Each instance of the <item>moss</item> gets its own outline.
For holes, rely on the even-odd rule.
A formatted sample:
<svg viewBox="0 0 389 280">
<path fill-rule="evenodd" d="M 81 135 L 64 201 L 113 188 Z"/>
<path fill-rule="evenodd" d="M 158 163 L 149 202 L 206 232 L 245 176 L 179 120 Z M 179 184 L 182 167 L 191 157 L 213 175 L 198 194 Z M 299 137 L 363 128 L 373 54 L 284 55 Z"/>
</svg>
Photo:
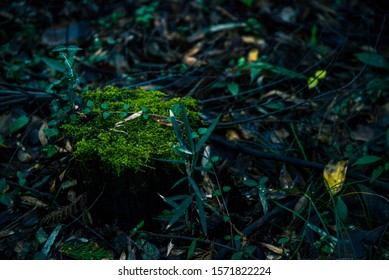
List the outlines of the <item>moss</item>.
<svg viewBox="0 0 389 280">
<path fill-rule="evenodd" d="M 148 91 L 140 89 L 133 90 L 113 87 L 107 87 L 100 90 L 86 92 L 83 97 L 90 111 L 87 115 L 79 113 L 76 119 L 62 126 L 65 132 L 73 142 L 75 159 L 86 162 L 100 160 L 103 165 L 114 170 L 119 173 L 128 168 L 136 171 L 148 169 L 153 167 L 152 157 L 170 159 L 176 156 L 169 143 L 178 143 L 173 130 L 168 121 L 169 110 L 172 106 L 181 102 L 186 106 L 189 119 L 194 124 L 198 122 L 197 102 L 192 98 L 175 98 L 167 100 L 164 93 L 157 91 Z M 144 114 L 127 122 L 123 119 L 143 109 Z M 161 124 L 161 119 L 168 122 Z M 121 121 L 121 125 L 114 125 Z"/>
</svg>

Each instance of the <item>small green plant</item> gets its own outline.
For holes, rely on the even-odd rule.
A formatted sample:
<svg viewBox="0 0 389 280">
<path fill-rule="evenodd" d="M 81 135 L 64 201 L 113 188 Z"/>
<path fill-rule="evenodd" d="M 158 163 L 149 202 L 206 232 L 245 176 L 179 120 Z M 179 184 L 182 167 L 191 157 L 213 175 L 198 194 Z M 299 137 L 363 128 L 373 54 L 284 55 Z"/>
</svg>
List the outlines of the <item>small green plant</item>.
<svg viewBox="0 0 389 280">
<path fill-rule="evenodd" d="M 82 81 L 82 79 L 78 76 L 77 72 L 73 69 L 74 63 L 74 56 L 78 51 L 83 49 L 76 46 L 57 46 L 51 51 L 58 53 L 58 55 L 63 61 L 64 70 L 63 72 L 63 76 L 59 79 L 55 81 L 46 88 L 46 91 L 50 93 L 55 93 L 54 90 L 56 88 L 62 89 L 64 86 L 66 94 L 63 98 L 66 100 L 70 99 L 69 100 L 72 105 L 74 103 L 75 89 L 79 86 Z"/>
<path fill-rule="evenodd" d="M 136 10 L 135 13 L 135 21 L 144 25 L 146 29 L 147 28 L 150 27 L 152 20 L 154 15 L 153 14 L 158 6 L 160 4 L 156 1 L 153 2 L 147 5 L 143 5 Z"/>
<path fill-rule="evenodd" d="M 177 221 L 182 220 L 183 224 L 187 223 L 191 224 L 189 217 L 196 215 L 200 223 L 203 234 L 207 236 L 207 227 L 205 209 L 208 206 L 204 199 L 204 195 L 201 190 L 195 179 L 195 171 L 209 172 L 208 169 L 197 165 L 204 145 L 218 123 L 219 117 L 214 120 L 208 128 L 201 128 L 196 132 L 192 130 L 187 113 L 186 109 L 183 103 L 173 105 L 170 111 L 170 119 L 172 123 L 176 139 L 178 143 L 170 145 L 180 159 L 176 160 L 171 160 L 171 162 L 184 164 L 186 176 L 177 181 L 172 188 L 174 188 L 182 184 L 187 184 L 191 193 L 168 198 L 164 198 L 165 202 L 174 208 L 171 217 L 168 222 L 167 229 L 171 228 Z M 180 126 L 176 117 L 180 114 L 182 118 L 182 127 Z M 212 165 L 212 158 L 210 162 L 210 168 Z M 213 161 L 218 160 L 214 157 Z M 195 212 L 191 210 L 196 209 Z"/>
<path fill-rule="evenodd" d="M 268 213 L 268 205 L 267 200 L 268 190 L 265 186 L 265 185 L 268 181 L 268 177 L 264 176 L 265 177 L 260 178 L 258 182 L 251 179 L 247 179 L 243 181 L 244 185 L 251 187 L 255 187 L 257 189 L 259 198 L 262 205 L 263 211 L 265 215 Z"/>
</svg>

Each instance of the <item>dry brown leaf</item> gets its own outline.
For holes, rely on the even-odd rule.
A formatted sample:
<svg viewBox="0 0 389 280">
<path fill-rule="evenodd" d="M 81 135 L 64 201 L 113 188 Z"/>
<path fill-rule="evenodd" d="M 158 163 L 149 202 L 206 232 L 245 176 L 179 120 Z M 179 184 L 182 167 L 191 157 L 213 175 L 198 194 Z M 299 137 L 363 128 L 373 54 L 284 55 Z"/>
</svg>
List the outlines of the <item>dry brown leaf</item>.
<svg viewBox="0 0 389 280">
<path fill-rule="evenodd" d="M 192 57 L 198 54 L 200 51 L 203 45 L 203 42 L 199 42 L 195 44 L 195 46 L 185 53 L 185 56 Z"/>
<path fill-rule="evenodd" d="M 227 129 L 226 135 L 226 139 L 229 141 L 239 140 L 240 138 L 240 137 L 237 131 L 233 129 L 229 129 L 228 131 Z"/>
<path fill-rule="evenodd" d="M 275 246 L 271 244 L 264 243 L 260 243 L 262 246 L 279 255 L 282 255 L 283 253 L 283 249 Z"/>
<path fill-rule="evenodd" d="M 43 121 L 38 132 L 38 138 L 42 146 L 44 146 L 48 144 L 48 139 L 45 134 L 44 131 L 44 129 L 47 129 L 48 127 L 47 121 Z"/>
<path fill-rule="evenodd" d="M 20 198 L 22 203 L 29 205 L 38 207 L 39 208 L 44 208 L 48 206 L 47 204 L 40 200 L 34 197 L 28 196 L 21 196 Z"/>
</svg>

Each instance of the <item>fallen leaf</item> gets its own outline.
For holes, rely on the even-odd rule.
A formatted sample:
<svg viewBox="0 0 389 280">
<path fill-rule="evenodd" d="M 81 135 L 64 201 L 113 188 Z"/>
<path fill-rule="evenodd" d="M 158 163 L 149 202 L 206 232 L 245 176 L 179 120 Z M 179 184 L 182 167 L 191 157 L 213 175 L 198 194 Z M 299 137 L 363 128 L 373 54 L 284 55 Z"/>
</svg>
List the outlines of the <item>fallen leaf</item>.
<svg viewBox="0 0 389 280">
<path fill-rule="evenodd" d="M 335 195 L 340 192 L 344 183 L 346 177 L 348 161 L 346 160 L 336 162 L 332 160 L 325 166 L 323 173 L 323 177 L 324 177 L 327 188 L 332 195 Z"/>
<path fill-rule="evenodd" d="M 282 255 L 283 253 L 283 249 L 279 247 L 277 247 L 273 245 L 265 243 L 259 243 L 263 246 L 273 252 L 279 255 Z"/>
<path fill-rule="evenodd" d="M 259 51 L 256 47 L 255 49 L 252 49 L 249 53 L 247 59 L 248 62 L 254 62 L 258 60 L 258 57 Z"/>
<path fill-rule="evenodd" d="M 49 128 L 47 122 L 48 121 L 43 121 L 43 122 L 39 130 L 38 134 L 38 138 L 42 146 L 44 146 L 48 144 L 48 140 L 46 134 L 45 136 L 44 130 Z"/>
</svg>

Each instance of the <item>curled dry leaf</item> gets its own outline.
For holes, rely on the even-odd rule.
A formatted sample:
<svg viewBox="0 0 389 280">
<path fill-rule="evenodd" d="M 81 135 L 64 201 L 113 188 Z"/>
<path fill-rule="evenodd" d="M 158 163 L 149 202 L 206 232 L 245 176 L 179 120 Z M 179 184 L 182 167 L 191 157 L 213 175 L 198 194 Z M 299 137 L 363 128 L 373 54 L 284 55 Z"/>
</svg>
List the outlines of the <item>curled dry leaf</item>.
<svg viewBox="0 0 389 280">
<path fill-rule="evenodd" d="M 48 205 L 42 201 L 34 197 L 28 196 L 21 196 L 20 198 L 22 203 L 25 204 L 38 207 L 39 208 L 43 208 L 48 207 Z"/>
<path fill-rule="evenodd" d="M 277 255 L 282 255 L 284 251 L 283 250 L 282 248 L 274 246 L 274 245 L 266 243 L 261 243 L 263 242 L 259 243 L 264 247 L 273 252 L 274 253 L 279 254 Z"/>
</svg>

